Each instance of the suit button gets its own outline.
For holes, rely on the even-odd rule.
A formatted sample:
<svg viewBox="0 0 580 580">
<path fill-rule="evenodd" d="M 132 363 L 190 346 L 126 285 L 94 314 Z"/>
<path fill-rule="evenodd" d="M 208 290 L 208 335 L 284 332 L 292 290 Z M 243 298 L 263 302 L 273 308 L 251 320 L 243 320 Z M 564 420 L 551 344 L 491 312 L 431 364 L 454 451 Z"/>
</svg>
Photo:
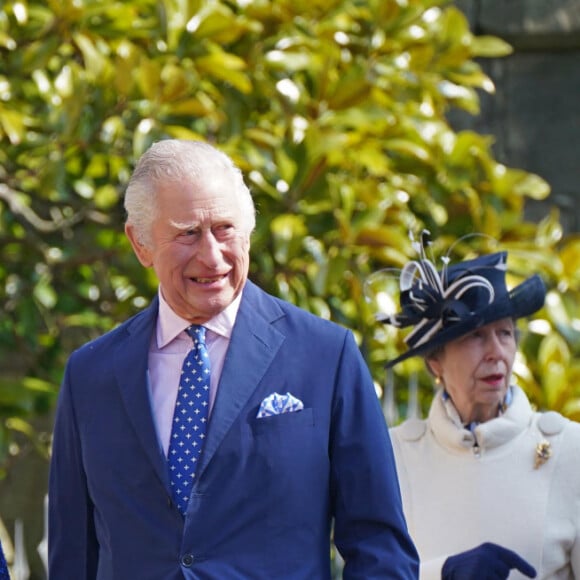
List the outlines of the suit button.
<svg viewBox="0 0 580 580">
<path fill-rule="evenodd" d="M 190 554 L 186 554 L 182 556 L 181 560 L 181 564 L 186 567 L 189 567 L 193 564 L 194 560 L 194 556 Z"/>
</svg>

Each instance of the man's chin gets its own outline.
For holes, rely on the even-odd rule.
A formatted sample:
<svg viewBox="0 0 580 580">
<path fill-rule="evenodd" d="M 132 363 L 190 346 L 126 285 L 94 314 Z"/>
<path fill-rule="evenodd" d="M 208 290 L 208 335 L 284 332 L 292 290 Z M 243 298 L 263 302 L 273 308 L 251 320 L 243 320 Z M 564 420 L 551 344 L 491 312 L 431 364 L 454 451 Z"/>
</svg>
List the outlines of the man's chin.
<svg viewBox="0 0 580 580">
<path fill-rule="evenodd" d="M 205 294 L 203 295 L 189 296 L 187 311 L 190 315 L 186 317 L 189 321 L 200 323 L 208 320 L 217 315 L 229 306 L 233 300 L 233 295 L 230 293 L 226 294 L 220 293 L 210 297 Z"/>
</svg>

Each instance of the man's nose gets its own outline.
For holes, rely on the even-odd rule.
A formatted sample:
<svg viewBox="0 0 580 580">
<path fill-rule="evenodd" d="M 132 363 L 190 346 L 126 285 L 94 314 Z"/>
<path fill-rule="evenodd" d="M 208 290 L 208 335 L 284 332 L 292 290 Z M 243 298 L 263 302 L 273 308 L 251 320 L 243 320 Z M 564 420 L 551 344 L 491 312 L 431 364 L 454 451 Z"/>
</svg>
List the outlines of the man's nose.
<svg viewBox="0 0 580 580">
<path fill-rule="evenodd" d="M 210 230 L 202 232 L 199 242 L 197 255 L 198 259 L 208 266 L 214 266 L 218 264 L 220 260 L 221 254 L 220 244 L 216 239 L 212 231 Z"/>
</svg>

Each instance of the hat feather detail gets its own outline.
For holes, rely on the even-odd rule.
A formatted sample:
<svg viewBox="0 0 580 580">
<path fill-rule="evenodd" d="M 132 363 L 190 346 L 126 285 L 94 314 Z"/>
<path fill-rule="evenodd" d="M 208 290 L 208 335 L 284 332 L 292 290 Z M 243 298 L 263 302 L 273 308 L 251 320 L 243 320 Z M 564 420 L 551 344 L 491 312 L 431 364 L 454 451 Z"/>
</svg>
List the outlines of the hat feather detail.
<svg viewBox="0 0 580 580">
<path fill-rule="evenodd" d="M 491 322 L 508 317 L 515 319 L 532 314 L 543 306 L 546 292 L 545 284 L 538 275 L 533 275 L 515 288 L 509 289 L 506 284 L 507 262 L 507 251 L 497 252 L 450 265 L 447 257 L 443 258 L 444 266 L 439 272 L 432 261 L 427 258 L 424 250 L 426 237 L 422 235 L 422 243 L 416 245 L 420 252 L 420 258 L 406 263 L 400 272 L 398 287 L 400 312 L 396 313 L 378 313 L 377 320 L 398 328 L 413 327 L 404 340 L 408 348 L 407 352 L 385 363 L 389 367 L 412 356 L 424 354 Z"/>
</svg>

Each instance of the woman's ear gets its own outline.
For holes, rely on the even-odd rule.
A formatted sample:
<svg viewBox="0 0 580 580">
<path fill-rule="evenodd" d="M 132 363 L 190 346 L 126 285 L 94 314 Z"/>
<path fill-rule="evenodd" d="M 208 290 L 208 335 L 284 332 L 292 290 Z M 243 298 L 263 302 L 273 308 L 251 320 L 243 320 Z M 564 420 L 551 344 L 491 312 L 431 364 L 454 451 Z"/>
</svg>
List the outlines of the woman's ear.
<svg viewBox="0 0 580 580">
<path fill-rule="evenodd" d="M 125 232 L 130 242 L 136 256 L 142 265 L 147 268 L 153 266 L 153 256 L 151 250 L 141 243 L 136 233 L 135 228 L 131 225 L 125 223 Z"/>
<path fill-rule="evenodd" d="M 440 362 L 436 356 L 425 359 L 425 363 L 430 373 L 436 378 L 440 378 L 442 374 L 442 366 Z"/>
</svg>

